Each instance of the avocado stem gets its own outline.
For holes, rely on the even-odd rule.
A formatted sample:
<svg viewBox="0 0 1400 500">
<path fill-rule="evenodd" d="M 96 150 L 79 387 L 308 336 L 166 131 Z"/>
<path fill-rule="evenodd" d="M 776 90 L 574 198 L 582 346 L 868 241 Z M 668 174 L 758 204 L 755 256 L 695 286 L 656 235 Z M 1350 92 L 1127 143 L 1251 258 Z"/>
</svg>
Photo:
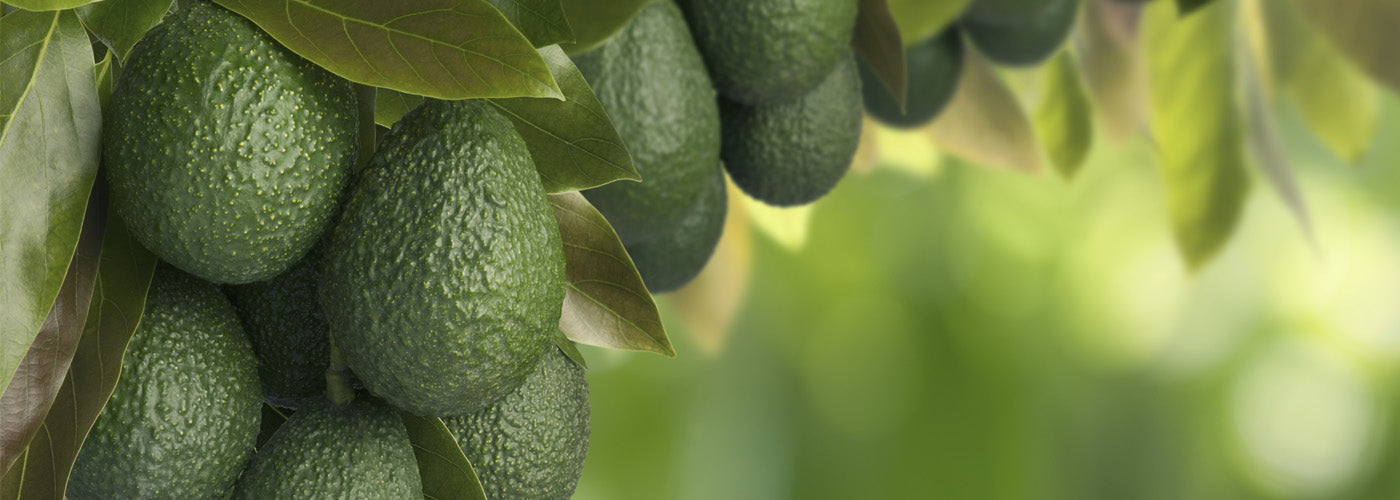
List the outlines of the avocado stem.
<svg viewBox="0 0 1400 500">
<path fill-rule="evenodd" d="M 350 382 L 350 373 L 346 365 L 343 355 L 332 337 L 329 343 L 330 362 L 326 371 L 327 391 L 327 397 L 332 404 L 339 405 L 349 404 L 354 398 L 354 392 Z"/>
</svg>

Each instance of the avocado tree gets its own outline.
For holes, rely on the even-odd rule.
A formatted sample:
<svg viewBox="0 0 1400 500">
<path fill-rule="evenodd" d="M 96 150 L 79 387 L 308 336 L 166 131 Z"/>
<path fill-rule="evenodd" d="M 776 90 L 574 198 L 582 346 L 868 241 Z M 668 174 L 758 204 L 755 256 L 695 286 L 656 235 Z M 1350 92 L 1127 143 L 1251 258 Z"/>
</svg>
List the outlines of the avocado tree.
<svg viewBox="0 0 1400 500">
<path fill-rule="evenodd" d="M 733 195 L 780 207 L 816 203 L 880 144 L 862 131 L 883 124 L 917 131 L 968 162 L 1035 173 L 1046 162 L 1072 179 L 1097 138 L 1147 133 L 1155 143 L 1173 236 L 1188 266 L 1200 268 L 1226 244 L 1239 219 L 1255 165 L 1307 230 L 1307 208 L 1273 128 L 1273 102 L 1291 99 L 1321 141 L 1347 162 L 1365 155 L 1375 123 L 1378 87 L 1400 90 L 1400 70 L 1385 45 L 1400 11 L 1382 0 L 803 0 L 430 0 L 407 2 L 294 0 L 2 0 L 0 9 L 0 397 L 0 498 L 211 497 L 268 498 L 308 492 L 328 497 L 568 498 L 588 452 L 588 389 L 577 344 L 676 356 L 652 295 L 681 288 L 701 271 L 719 243 Z"/>
</svg>

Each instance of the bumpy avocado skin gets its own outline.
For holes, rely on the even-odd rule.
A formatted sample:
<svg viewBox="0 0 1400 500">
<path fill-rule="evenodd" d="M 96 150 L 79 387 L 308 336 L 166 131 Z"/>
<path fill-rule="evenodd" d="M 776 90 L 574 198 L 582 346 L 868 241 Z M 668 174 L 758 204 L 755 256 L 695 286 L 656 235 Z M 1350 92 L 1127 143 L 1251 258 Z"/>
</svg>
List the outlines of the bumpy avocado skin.
<svg viewBox="0 0 1400 500">
<path fill-rule="evenodd" d="M 627 244 L 626 248 L 650 292 L 661 293 L 672 291 L 681 287 L 698 275 L 710 258 L 721 236 L 727 211 L 727 195 L 722 167 L 715 166 L 708 187 L 696 197 L 687 216 L 666 233 L 644 241 Z"/>
<path fill-rule="evenodd" d="M 669 0 L 660 0 L 643 9 L 623 30 L 599 47 L 575 59 L 578 66 L 594 90 L 626 145 L 643 182 L 614 182 L 584 193 L 611 223 L 624 243 L 642 240 L 667 231 L 686 216 L 688 208 L 707 187 L 720 153 L 719 115 L 714 90 L 679 9 Z"/>
<path fill-rule="evenodd" d="M 260 426 L 262 401 L 255 359 L 229 303 L 216 287 L 161 263 L 157 270 L 148 294 L 145 312 L 125 351 L 119 382 L 80 450 L 66 493 L 72 499 L 155 498 L 184 499 L 221 498 L 228 492 L 253 451 Z"/>
<path fill-rule="evenodd" d="M 482 101 L 429 101 L 406 115 L 382 140 L 331 235 L 319 295 L 335 342 L 351 368 L 368 389 L 394 405 L 420 415 L 446 416 L 470 413 L 508 393 L 523 382 L 548 345 L 559 320 L 565 290 L 563 253 L 558 225 L 526 147 L 508 120 Z"/>
<path fill-rule="evenodd" d="M 932 121 L 943 109 L 954 95 L 962 69 L 963 48 L 959 29 L 949 28 L 940 33 L 906 49 L 906 62 L 908 87 L 905 110 L 901 111 L 896 101 L 871 69 L 863 61 L 859 62 L 865 108 L 868 113 L 883 123 L 898 127 L 917 127 Z"/>
<path fill-rule="evenodd" d="M 557 349 L 550 349 L 524 384 L 517 390 L 496 403 L 470 415 L 443 419 L 476 470 L 488 498 L 494 500 L 564 500 L 571 497 L 581 473 L 588 450 L 589 420 L 588 388 L 583 369 Z"/>
<path fill-rule="evenodd" d="M 1066 39 L 1073 26 L 1079 8 L 1079 0 L 976 0 L 959 23 L 975 46 L 992 61 L 1005 65 L 1027 66 L 1041 63 L 1056 52 Z"/>
<path fill-rule="evenodd" d="M 360 397 L 348 405 L 336 406 L 324 400 L 313 400 L 295 413 L 279 428 L 257 454 L 239 482 L 233 498 L 253 500 L 272 499 L 386 499 L 420 500 L 423 495 L 418 465 L 405 427 L 395 409 L 370 398 Z"/>
<path fill-rule="evenodd" d="M 269 280 L 227 287 L 226 291 L 259 362 L 259 372 L 264 398 L 268 403 L 285 408 L 297 409 L 304 400 L 323 394 L 326 386 L 325 374 L 329 358 L 329 327 L 318 301 L 316 291 L 320 282 L 325 251 L 324 244 L 316 244 L 303 259 L 285 272 Z"/>
<path fill-rule="evenodd" d="M 214 283 L 244 283 L 271 278 L 297 261 L 331 223 L 355 158 L 357 138 L 357 106 L 350 84 L 285 49 L 249 21 L 212 3 L 197 0 L 181 2 L 179 10 L 151 31 L 134 50 L 117 83 L 104 121 L 103 152 L 114 207 L 138 240 L 165 261 Z"/>
<path fill-rule="evenodd" d="M 720 94 L 733 100 L 750 104 L 765 104 L 789 100 L 816 87 L 846 53 L 852 37 L 857 11 L 857 0 L 683 0 L 681 4 Z"/>
<path fill-rule="evenodd" d="M 732 180 L 749 196 L 775 206 L 801 205 L 817 200 L 831 190 L 847 172 L 859 141 L 862 113 L 860 81 L 853 57 L 848 53 L 840 64 L 817 88 L 793 101 L 772 105 L 750 106 L 722 99 L 720 104 L 723 127 L 723 160 Z"/>
</svg>

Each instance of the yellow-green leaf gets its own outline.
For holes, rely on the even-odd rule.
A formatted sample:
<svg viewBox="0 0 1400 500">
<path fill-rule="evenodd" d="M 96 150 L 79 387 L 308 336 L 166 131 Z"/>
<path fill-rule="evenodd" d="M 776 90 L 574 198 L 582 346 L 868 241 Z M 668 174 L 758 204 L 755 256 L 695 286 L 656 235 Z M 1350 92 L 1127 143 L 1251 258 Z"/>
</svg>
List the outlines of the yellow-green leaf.
<svg viewBox="0 0 1400 500">
<path fill-rule="evenodd" d="M 1117 140 L 1125 139 L 1137 131 L 1146 114 L 1147 100 L 1144 65 L 1139 51 L 1138 27 L 1140 6 L 1116 1 L 1089 1 L 1079 31 L 1082 68 L 1087 89 L 1091 97 L 1096 115 L 1108 137 Z"/>
<path fill-rule="evenodd" d="M 970 0 L 887 0 L 890 12 L 902 35 L 905 46 L 910 46 L 941 31 L 945 27 L 956 20 L 972 1 Z"/>
<path fill-rule="evenodd" d="M 1028 114 L 1012 92 L 998 77 L 982 57 L 965 46 L 963 70 L 952 100 L 927 130 L 938 148 L 975 164 L 1031 172 L 1040 170 L 1042 161 L 1039 146 Z"/>
<path fill-rule="evenodd" d="M 1304 16 L 1342 52 L 1372 77 L 1387 85 L 1394 91 L 1400 92 L 1400 58 L 1396 57 L 1397 27 L 1400 27 L 1400 0 L 1295 0 L 1302 8 Z"/>
<path fill-rule="evenodd" d="M 1092 143 L 1094 130 L 1091 107 L 1081 79 L 1078 65 L 1071 50 L 1063 50 L 1048 63 L 1044 69 L 1040 100 L 1035 113 L 1036 130 L 1053 165 L 1067 178 L 1072 178 L 1086 157 Z"/>
</svg>

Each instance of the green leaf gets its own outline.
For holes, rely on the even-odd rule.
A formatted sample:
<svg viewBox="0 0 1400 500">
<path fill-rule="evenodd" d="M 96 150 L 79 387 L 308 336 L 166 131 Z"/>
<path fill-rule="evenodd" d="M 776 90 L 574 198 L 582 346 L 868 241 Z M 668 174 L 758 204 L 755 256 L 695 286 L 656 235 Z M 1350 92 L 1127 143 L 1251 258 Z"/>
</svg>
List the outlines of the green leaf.
<svg viewBox="0 0 1400 500">
<path fill-rule="evenodd" d="M 1296 0 L 1306 18 L 1344 54 L 1371 76 L 1395 91 L 1400 92 L 1400 60 L 1395 57 L 1395 28 L 1400 25 L 1400 1 L 1394 0 Z"/>
<path fill-rule="evenodd" d="M 889 9 L 906 46 L 911 46 L 940 32 L 959 17 L 971 2 L 971 0 L 887 0 Z"/>
<path fill-rule="evenodd" d="M 1186 16 L 1200 9 L 1213 2 L 1215 0 L 1176 0 L 1177 7 L 1179 11 L 1179 16 Z"/>
<path fill-rule="evenodd" d="M 1253 64 L 1243 64 L 1240 69 L 1245 83 L 1245 103 L 1248 121 L 1248 145 L 1270 185 L 1281 197 L 1311 242 L 1313 234 L 1309 212 L 1276 128 L 1272 109 L 1266 101 L 1263 83 L 1258 66 Z"/>
<path fill-rule="evenodd" d="M 95 64 L 94 69 L 98 96 L 101 108 L 105 110 L 107 104 L 113 91 L 116 78 L 116 74 L 120 72 L 120 66 L 114 60 L 111 52 L 108 52 L 102 61 Z"/>
<path fill-rule="evenodd" d="M 381 88 L 377 90 L 374 111 L 374 120 L 376 124 L 385 127 L 391 127 L 408 112 L 423 102 L 423 96 L 407 94 L 389 89 Z"/>
<path fill-rule="evenodd" d="M 356 163 L 354 171 L 358 174 L 368 163 L 376 148 L 378 141 L 375 131 L 376 123 L 375 119 L 377 94 L 377 88 L 364 85 L 355 85 L 357 101 L 358 125 L 358 143 Z"/>
<path fill-rule="evenodd" d="M 417 459 L 425 498 L 439 500 L 486 500 L 486 495 L 473 467 L 460 448 L 451 432 L 439 417 L 423 417 L 400 411 L 401 418 L 406 428 Z"/>
<path fill-rule="evenodd" d="M 1215 3 L 1190 15 L 1178 18 L 1174 3 L 1158 2 L 1145 9 L 1143 37 L 1147 52 L 1151 107 L 1150 126 L 1157 145 L 1167 196 L 1168 209 L 1178 246 L 1189 267 L 1196 270 L 1217 253 L 1232 233 L 1240 216 L 1249 184 L 1244 165 L 1244 122 L 1234 97 L 1236 79 L 1233 40 L 1234 4 L 1226 2 Z"/>
<path fill-rule="evenodd" d="M 618 180 L 641 180 L 626 148 L 594 93 L 568 56 L 557 45 L 540 49 L 565 94 L 565 101 L 526 98 L 496 99 L 491 102 L 510 119 L 525 141 L 547 191 L 553 193 L 592 188 Z"/>
<path fill-rule="evenodd" d="M 1070 50 L 1062 50 L 1058 55 L 1051 59 L 1045 67 L 1039 104 L 1034 115 L 1036 130 L 1053 165 L 1067 178 L 1072 178 L 1082 164 L 1092 144 L 1093 130 L 1092 107 L 1088 100 L 1076 60 Z"/>
<path fill-rule="evenodd" d="M 0 19 L 0 108 L 0 180 L 0 200 L 4 200 L 4 211 L 0 213 L 0 248 L 4 248 L 0 268 L 0 342 L 0 394 L 5 390 L 54 302 L 77 243 L 86 205 L 95 177 L 99 154 L 100 108 L 95 82 L 92 46 L 77 17 L 71 11 L 43 12 L 14 11 Z"/>
<path fill-rule="evenodd" d="M 1086 7 L 1080 30 L 1081 61 L 1084 79 L 1100 124 L 1111 139 L 1122 140 L 1135 135 L 1145 119 L 1147 95 L 1144 63 L 1139 46 L 1138 28 L 1141 6 L 1115 1 L 1090 1 Z"/>
<path fill-rule="evenodd" d="M 573 32 L 566 17 L 560 0 L 488 0 L 537 47 L 569 42 L 574 40 Z"/>
<path fill-rule="evenodd" d="M 574 43 L 563 45 L 564 50 L 571 55 L 582 53 L 592 49 L 618 32 L 643 8 L 653 0 L 610 0 L 606 1 L 588 0 L 560 0 L 574 35 Z"/>
<path fill-rule="evenodd" d="M 214 0 L 249 19 L 295 53 L 353 82 L 443 99 L 490 97 L 563 97 L 545 63 L 531 43 L 487 0 L 422 0 L 411 2 L 360 0 Z"/>
<path fill-rule="evenodd" d="M 947 106 L 926 130 L 935 144 L 945 151 L 975 164 L 1029 172 L 1039 171 L 1042 165 L 1041 152 L 1029 116 L 1017 98 L 981 56 L 964 44 L 964 67 L 954 95 Z"/>
<path fill-rule="evenodd" d="M 567 289 L 559 328 L 572 341 L 607 348 L 651 352 L 674 357 L 675 352 L 666 334 L 653 298 L 645 286 L 635 266 L 615 232 L 603 216 L 578 192 L 549 195 L 559 224 L 565 252 Z"/>
<path fill-rule="evenodd" d="M 7 5 L 16 7 L 28 11 L 42 12 L 43 11 L 56 11 L 70 9 L 98 1 L 99 0 L 5 0 L 3 3 Z"/>
<path fill-rule="evenodd" d="M 103 0 L 78 8 L 77 12 L 84 25 L 99 40 L 115 53 L 121 61 L 125 62 L 135 44 L 152 28 L 159 23 L 166 12 L 170 10 L 173 0 Z"/>
<path fill-rule="evenodd" d="M 894 98 L 901 110 L 905 107 L 907 92 L 906 58 L 900 32 L 885 0 L 860 0 L 859 8 L 852 43 L 854 48 Z"/>
<path fill-rule="evenodd" d="M 120 375 L 122 360 L 128 341 L 136 328 L 145 306 L 146 294 L 157 260 L 134 240 L 114 211 L 109 208 L 94 292 L 82 335 L 63 384 L 40 429 L 17 464 L 9 470 L 0 482 L 0 498 L 62 498 L 67 480 L 80 446 L 112 392 Z"/>
<path fill-rule="evenodd" d="M 586 361 L 574 342 L 570 341 L 566 335 L 561 331 L 556 330 L 553 340 L 554 345 L 570 359 L 581 367 L 587 368 Z"/>
</svg>

